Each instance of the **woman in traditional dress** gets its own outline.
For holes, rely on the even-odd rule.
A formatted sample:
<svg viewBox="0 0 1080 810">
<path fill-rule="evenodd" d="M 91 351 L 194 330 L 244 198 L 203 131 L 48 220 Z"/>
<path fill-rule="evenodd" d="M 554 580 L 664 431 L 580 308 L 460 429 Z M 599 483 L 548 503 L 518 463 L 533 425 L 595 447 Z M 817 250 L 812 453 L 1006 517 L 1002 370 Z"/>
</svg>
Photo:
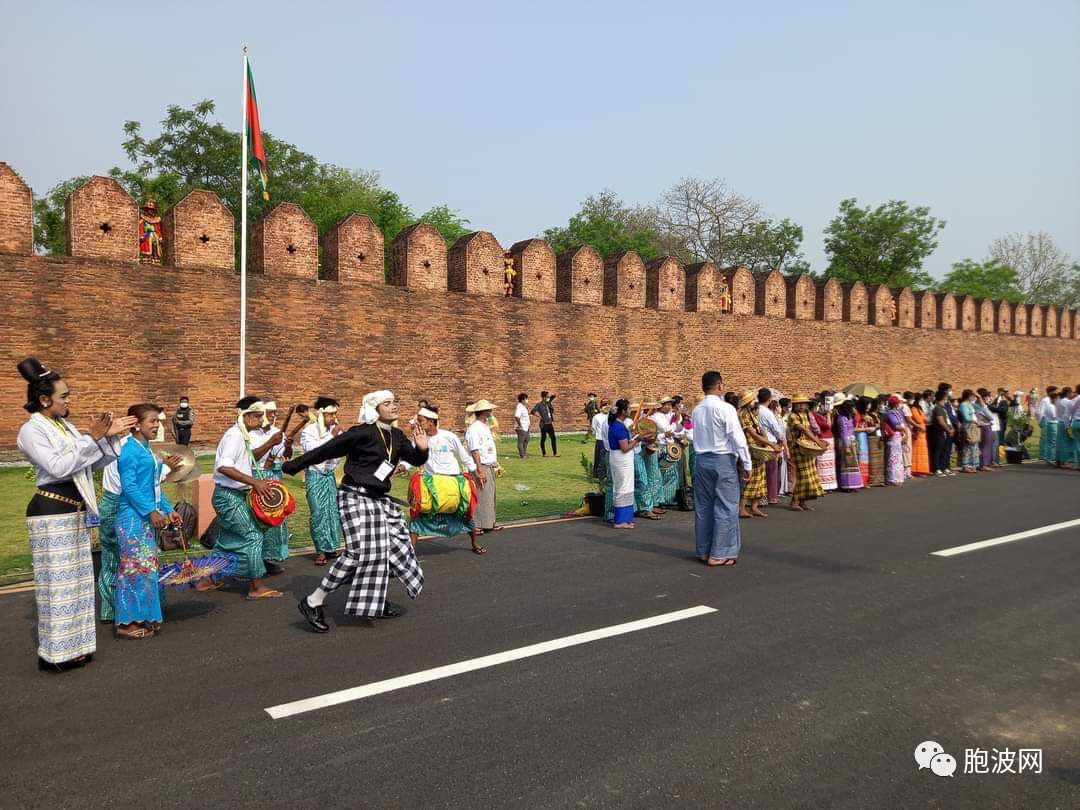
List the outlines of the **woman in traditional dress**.
<svg viewBox="0 0 1080 810">
<path fill-rule="evenodd" d="M 633 518 L 635 509 L 634 490 L 634 447 L 641 441 L 639 436 L 631 437 L 629 430 L 623 421 L 627 417 L 629 402 L 625 399 L 621 399 L 616 402 L 614 411 L 609 417 L 608 441 L 609 447 L 609 464 L 613 490 L 613 528 L 626 529 L 634 528 Z"/>
<path fill-rule="evenodd" d="M 844 492 L 853 492 L 862 489 L 863 485 L 862 475 L 859 464 L 858 444 L 855 429 L 854 407 L 851 401 L 845 400 L 836 406 L 835 444 L 839 471 L 838 477 L 839 489 Z"/>
<path fill-rule="evenodd" d="M 871 398 L 865 418 L 866 426 L 871 429 L 867 432 L 869 447 L 869 487 L 885 486 L 885 440 L 882 428 L 882 398 Z"/>
<path fill-rule="evenodd" d="M 655 498 L 646 463 L 646 453 L 643 444 L 639 441 L 634 447 L 634 484 L 635 516 L 651 520 L 659 520 L 664 510 L 660 508 Z M 628 415 L 637 409 L 637 404 L 630 404 L 628 408 L 628 414 L 622 421 L 632 433 L 632 418 Z M 654 456 L 658 464 L 658 456 Z M 614 506 L 612 500 L 612 511 Z"/>
<path fill-rule="evenodd" d="M 797 395 L 791 398 L 793 410 L 788 417 L 788 440 L 795 466 L 795 473 L 790 508 L 795 511 L 814 511 L 814 507 L 808 505 L 807 501 L 820 497 L 823 493 L 819 477 L 816 456 L 805 444 L 816 445 L 822 452 L 826 451 L 826 444 L 819 439 L 812 427 L 812 417 L 809 411 L 812 399 L 803 395 Z"/>
<path fill-rule="evenodd" d="M 979 427 L 979 471 L 994 471 L 993 466 L 995 460 L 993 454 L 995 427 L 994 415 L 990 409 L 988 400 L 989 391 L 984 388 L 976 392 L 974 403 L 976 421 Z"/>
<path fill-rule="evenodd" d="M 646 469 L 653 514 L 662 515 L 667 511 L 663 506 L 663 476 L 659 466 L 660 448 L 659 441 L 654 433 L 641 439 L 642 457 Z M 646 402 L 642 405 L 639 423 L 646 418 L 652 420 L 652 413 L 659 405 L 655 402 Z"/>
<path fill-rule="evenodd" d="M 339 553 L 341 534 L 340 512 L 338 506 L 338 489 L 335 474 L 339 459 L 334 458 L 319 464 L 311 465 L 305 472 L 305 485 L 310 517 L 309 525 L 313 543 L 317 552 L 313 562 L 317 566 L 324 566 Z M 304 453 L 310 452 L 328 442 L 341 431 L 337 417 L 339 401 L 328 397 L 319 397 L 314 404 L 316 420 L 302 429 L 300 436 L 301 447 Z"/>
<path fill-rule="evenodd" d="M 131 406 L 127 414 L 138 420 L 130 438 L 123 446 L 118 463 L 121 486 L 115 521 L 119 561 L 115 598 L 115 620 L 117 636 L 130 639 L 141 639 L 151 637 L 162 625 L 163 588 L 158 581 L 158 549 L 155 531 L 183 521 L 163 493 L 161 487 L 163 464 L 151 451 L 149 443 L 156 433 L 159 409 L 156 405 L 145 403 Z"/>
<path fill-rule="evenodd" d="M 867 416 L 871 400 L 866 397 L 859 397 L 855 403 L 854 414 L 855 429 L 858 448 L 860 474 L 862 478 L 864 487 L 870 487 L 870 444 L 869 437 L 873 432 L 875 428 L 868 423 Z"/>
<path fill-rule="evenodd" d="M 981 437 L 981 432 L 978 425 L 975 412 L 975 393 L 970 389 L 965 389 L 962 393 L 958 410 L 963 438 L 963 444 L 960 452 L 962 472 L 970 474 L 976 473 L 980 463 L 980 454 L 979 441 Z"/>
<path fill-rule="evenodd" d="M 882 419 L 882 429 L 885 440 L 885 484 L 892 486 L 901 486 L 906 478 L 903 447 L 904 437 L 905 418 L 903 413 L 900 409 L 900 397 L 892 394 L 888 399 L 888 408 L 884 413 Z"/>
<path fill-rule="evenodd" d="M 924 402 L 924 394 L 916 392 L 913 396 L 913 403 L 911 407 L 912 437 L 912 448 L 911 452 L 912 472 L 913 476 L 927 476 L 931 475 L 930 457 L 927 436 L 926 412 L 923 406 Z"/>
<path fill-rule="evenodd" d="M 752 470 L 749 480 L 745 482 L 741 497 L 740 518 L 768 517 L 760 508 L 757 501 L 767 496 L 767 486 L 764 459 L 755 457 L 754 448 L 765 448 L 778 451 L 779 446 L 769 441 L 761 429 L 758 411 L 758 389 L 748 389 L 740 396 L 738 414 L 741 426 L 751 451 Z"/>
<path fill-rule="evenodd" d="M 96 416 L 85 436 L 68 421 L 70 388 L 57 372 L 45 368 L 37 359 L 28 358 L 18 364 L 18 370 L 27 383 L 27 400 L 24 408 L 31 416 L 18 433 L 17 446 L 33 467 L 37 490 L 27 506 L 26 515 L 32 556 L 38 619 L 38 667 L 57 672 L 86 664 L 96 650 L 94 581 L 90 529 L 100 523 L 92 472 L 117 459 L 117 447 L 112 438 L 127 432 L 136 421 L 129 417 L 115 419 L 108 413 Z"/>
<path fill-rule="evenodd" d="M 811 415 L 814 425 L 817 429 L 817 436 L 826 447 L 826 452 L 818 456 L 816 460 L 822 489 L 826 492 L 837 489 L 835 446 L 831 425 L 832 395 L 827 391 L 821 393 L 818 403 Z"/>
</svg>

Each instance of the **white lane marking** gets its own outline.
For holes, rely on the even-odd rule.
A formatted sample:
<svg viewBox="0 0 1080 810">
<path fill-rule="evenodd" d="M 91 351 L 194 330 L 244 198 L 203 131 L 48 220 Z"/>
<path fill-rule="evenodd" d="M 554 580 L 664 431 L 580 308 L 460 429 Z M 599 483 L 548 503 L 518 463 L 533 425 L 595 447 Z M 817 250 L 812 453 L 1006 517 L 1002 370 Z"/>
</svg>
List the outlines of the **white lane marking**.
<svg viewBox="0 0 1080 810">
<path fill-rule="evenodd" d="M 267 708 L 266 712 L 275 720 L 445 678 L 450 677 L 619 635 L 638 631 L 715 612 L 715 608 L 702 605 L 643 619 L 602 628 L 418 672 Z"/>
<path fill-rule="evenodd" d="M 1080 519 L 1066 521 L 1012 534 L 937 551 L 930 553 L 934 556 L 949 557 L 993 546 L 1017 541 L 1073 527 L 1080 526 Z"/>
</svg>

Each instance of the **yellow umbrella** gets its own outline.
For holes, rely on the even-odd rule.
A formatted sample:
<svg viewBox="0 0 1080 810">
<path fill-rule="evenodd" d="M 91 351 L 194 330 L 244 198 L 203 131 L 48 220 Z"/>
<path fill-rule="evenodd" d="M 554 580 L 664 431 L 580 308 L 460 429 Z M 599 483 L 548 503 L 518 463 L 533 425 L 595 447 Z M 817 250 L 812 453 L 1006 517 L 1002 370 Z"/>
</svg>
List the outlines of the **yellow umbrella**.
<svg viewBox="0 0 1080 810">
<path fill-rule="evenodd" d="M 847 394 L 862 397 L 875 398 L 883 394 L 888 393 L 884 386 L 871 383 L 853 383 L 844 387 L 842 391 Z"/>
</svg>

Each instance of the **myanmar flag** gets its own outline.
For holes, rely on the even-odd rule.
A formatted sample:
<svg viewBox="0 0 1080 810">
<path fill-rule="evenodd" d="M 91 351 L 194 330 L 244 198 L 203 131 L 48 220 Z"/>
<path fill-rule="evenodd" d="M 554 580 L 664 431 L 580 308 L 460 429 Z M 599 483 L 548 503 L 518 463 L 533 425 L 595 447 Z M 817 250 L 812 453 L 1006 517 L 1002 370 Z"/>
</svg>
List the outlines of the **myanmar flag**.
<svg viewBox="0 0 1080 810">
<path fill-rule="evenodd" d="M 262 186 L 262 195 L 265 200 L 269 200 L 268 185 L 269 179 L 267 161 L 262 136 L 253 76 L 249 63 L 247 67 L 246 133 L 250 158 L 256 165 L 259 173 Z"/>
</svg>

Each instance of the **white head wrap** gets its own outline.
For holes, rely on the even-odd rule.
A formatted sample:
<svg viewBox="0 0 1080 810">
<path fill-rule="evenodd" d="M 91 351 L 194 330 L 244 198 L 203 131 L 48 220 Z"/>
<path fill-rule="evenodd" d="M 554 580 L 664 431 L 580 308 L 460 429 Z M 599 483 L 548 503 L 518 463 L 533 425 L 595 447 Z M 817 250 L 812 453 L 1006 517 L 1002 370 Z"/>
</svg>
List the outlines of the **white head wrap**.
<svg viewBox="0 0 1080 810">
<path fill-rule="evenodd" d="M 256 401 L 250 405 L 245 409 L 237 409 L 237 423 L 246 443 L 250 443 L 250 435 L 244 423 L 244 415 L 251 413 L 255 413 L 264 414 L 265 410 L 265 404 L 261 401 Z"/>
<path fill-rule="evenodd" d="M 417 415 L 427 418 L 431 420 L 438 421 L 440 416 L 436 413 L 426 408 L 420 408 Z"/>
<path fill-rule="evenodd" d="M 264 430 L 269 427 L 271 423 L 266 415 L 266 412 L 271 411 L 277 411 L 278 409 L 275 401 L 269 400 L 262 403 L 264 414 L 262 423 L 262 427 Z"/>
<path fill-rule="evenodd" d="M 388 390 L 380 390 L 366 394 L 363 398 L 358 420 L 361 424 L 375 424 L 378 420 L 377 406 L 385 402 L 394 398 L 392 392 Z"/>
<path fill-rule="evenodd" d="M 327 430 L 325 420 L 325 414 L 335 414 L 338 410 L 337 406 L 327 406 L 327 407 L 316 410 L 317 416 L 318 434 L 320 438 L 326 435 L 328 431 Z"/>
</svg>

